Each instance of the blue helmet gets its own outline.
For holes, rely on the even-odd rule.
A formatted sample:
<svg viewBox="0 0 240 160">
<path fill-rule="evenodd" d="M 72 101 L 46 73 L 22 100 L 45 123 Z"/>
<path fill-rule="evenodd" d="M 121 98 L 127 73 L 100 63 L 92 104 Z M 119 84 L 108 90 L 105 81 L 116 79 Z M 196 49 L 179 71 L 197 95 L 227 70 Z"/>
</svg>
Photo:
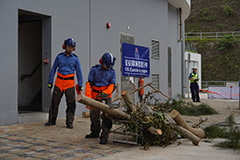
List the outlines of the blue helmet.
<svg viewBox="0 0 240 160">
<path fill-rule="evenodd" d="M 68 39 L 64 41 L 65 46 L 69 46 L 76 47 L 76 43 L 72 38 L 68 38 Z"/>
<path fill-rule="evenodd" d="M 116 58 L 109 52 L 105 53 L 104 53 L 101 59 L 102 59 L 102 63 L 108 67 L 108 68 L 112 68 L 114 66 Z"/>
</svg>

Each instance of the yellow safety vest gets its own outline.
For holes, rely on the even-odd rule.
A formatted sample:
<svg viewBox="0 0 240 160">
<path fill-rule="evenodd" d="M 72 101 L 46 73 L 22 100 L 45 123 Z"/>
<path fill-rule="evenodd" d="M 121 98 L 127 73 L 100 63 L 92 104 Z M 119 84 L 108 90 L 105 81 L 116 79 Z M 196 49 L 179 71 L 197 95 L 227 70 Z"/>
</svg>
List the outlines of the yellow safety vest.
<svg viewBox="0 0 240 160">
<path fill-rule="evenodd" d="M 198 75 L 197 72 L 194 76 L 194 73 L 190 73 L 192 74 L 192 77 L 190 78 L 195 79 L 195 80 L 190 80 L 191 83 L 196 82 L 198 81 L 194 81 L 197 79 L 198 79 Z"/>
</svg>

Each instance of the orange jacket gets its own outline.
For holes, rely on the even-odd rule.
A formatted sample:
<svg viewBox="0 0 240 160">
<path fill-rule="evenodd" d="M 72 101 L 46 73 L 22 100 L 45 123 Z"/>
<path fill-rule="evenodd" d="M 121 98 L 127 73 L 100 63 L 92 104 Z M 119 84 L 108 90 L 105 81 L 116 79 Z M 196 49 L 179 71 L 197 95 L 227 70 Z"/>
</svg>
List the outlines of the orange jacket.
<svg viewBox="0 0 240 160">
<path fill-rule="evenodd" d="M 90 98 L 94 99 L 103 92 L 104 93 L 109 95 L 109 99 L 110 98 L 112 97 L 112 93 L 114 88 L 114 84 L 110 84 L 109 86 L 103 86 L 99 87 L 91 86 L 89 81 L 88 83 L 87 81 L 85 89 L 85 96 L 89 97 Z M 86 106 L 86 108 L 91 109 L 90 107 Z M 101 99 L 101 97 L 97 98 L 100 99 Z"/>
</svg>

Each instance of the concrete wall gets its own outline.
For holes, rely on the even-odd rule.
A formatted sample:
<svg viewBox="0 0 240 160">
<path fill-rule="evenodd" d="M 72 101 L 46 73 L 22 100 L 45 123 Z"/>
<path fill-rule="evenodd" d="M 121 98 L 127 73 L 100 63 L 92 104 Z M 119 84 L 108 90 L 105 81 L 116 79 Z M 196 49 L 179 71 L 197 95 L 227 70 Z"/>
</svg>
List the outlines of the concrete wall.
<svg viewBox="0 0 240 160">
<path fill-rule="evenodd" d="M 97 64 L 100 57 L 104 52 L 108 51 L 112 53 L 117 59 L 116 65 L 114 66 L 117 76 L 118 82 L 120 82 L 120 68 L 121 64 L 120 39 L 120 33 L 132 34 L 135 38 L 135 44 L 145 46 L 151 48 L 151 40 L 154 39 L 160 40 L 160 60 L 151 60 L 150 64 L 151 68 L 151 73 L 160 73 L 160 88 L 163 92 L 167 92 L 167 85 L 165 85 L 167 82 L 167 60 L 167 42 L 166 37 L 168 37 L 168 22 L 168 7 L 167 9 L 168 4 L 167 1 L 162 1 L 154 0 L 149 3 L 149 1 L 141 0 L 120 0 L 103 0 L 101 1 L 93 0 L 91 4 L 91 55 L 95 55 L 96 57 L 92 56 L 91 65 Z M 108 31 L 105 26 L 107 22 L 111 22 L 112 26 Z M 151 82 L 151 77 L 144 79 L 146 83 Z M 137 85 L 138 78 L 136 78 L 135 83 Z M 128 25 L 130 28 L 128 31 Z M 135 99 L 137 100 L 137 94 Z"/>
<path fill-rule="evenodd" d="M 17 122 L 18 115 L 17 108 L 18 90 L 17 92 L 18 84 L 17 86 L 18 60 L 18 56 L 17 52 L 18 48 L 18 38 L 17 40 L 18 28 L 17 30 L 18 23 L 17 19 L 18 19 L 17 0 L 5 1 L 0 0 L 0 19 L 1 23 L 0 28 L 0 44 L 1 52 L 0 65 L 1 63 L 0 72 L 0 91 L 1 89 L 0 96 L 1 101 L 0 106 L 1 111 L 0 114 L 0 125 L 5 125 L 15 123 Z"/>
<path fill-rule="evenodd" d="M 170 4 L 168 6 L 168 46 L 171 47 L 172 51 L 172 95 L 175 99 L 179 93 L 180 95 L 181 93 L 181 73 L 182 75 L 181 66 L 181 42 L 177 42 L 180 38 L 180 31 L 179 27 L 180 23 L 180 14 L 179 14 L 177 9 Z"/>
<path fill-rule="evenodd" d="M 172 47 L 172 79 L 173 95 L 177 93 L 181 93 L 181 88 L 180 77 L 181 72 L 180 43 L 177 42 L 177 25 L 176 21 L 178 16 L 175 8 L 169 5 L 167 0 L 100 0 L 73 0 L 66 2 L 66 0 L 12 0 L 10 1 L 1 1 L 0 10 L 0 21 L 6 21 L 6 23 L 1 23 L 0 34 L 1 37 L 6 37 L 6 39 L 0 38 L 0 46 L 5 49 L 7 56 L 0 59 L 1 65 L 0 74 L 5 76 L 0 76 L 1 84 L 1 89 L 6 90 L 5 94 L 1 92 L 1 102 L 0 125 L 17 123 L 17 103 L 18 91 L 17 93 L 18 83 L 17 79 L 18 71 L 18 53 L 17 49 L 18 23 L 18 9 L 29 11 L 48 16 L 51 16 L 51 24 L 52 28 L 51 33 L 51 61 L 53 62 L 58 53 L 62 52 L 61 46 L 64 40 L 71 37 L 77 42 L 76 53 L 79 57 L 82 67 L 84 79 L 84 83 L 87 81 L 88 73 L 91 66 L 97 64 L 99 59 L 103 53 L 108 51 L 114 54 L 117 59 L 115 67 L 118 83 L 120 83 L 120 67 L 121 63 L 120 40 L 120 34 L 125 33 L 134 35 L 135 39 L 135 44 L 144 46 L 151 47 L 151 40 L 155 39 L 160 41 L 160 60 L 150 59 L 151 73 L 160 73 L 160 90 L 167 94 L 168 92 L 168 53 L 168 47 Z M 59 117 L 64 117 L 66 106 L 65 97 L 63 97 L 59 107 Z M 77 103 L 77 108 L 76 115 L 79 115 L 85 110 L 83 105 Z M 112 26 L 110 29 L 106 29 L 106 22 L 110 22 Z M 145 79 L 145 83 L 151 82 L 151 77 Z M 11 101 L 7 100 L 11 96 Z M 135 82 L 137 85 L 137 78 Z"/>
</svg>

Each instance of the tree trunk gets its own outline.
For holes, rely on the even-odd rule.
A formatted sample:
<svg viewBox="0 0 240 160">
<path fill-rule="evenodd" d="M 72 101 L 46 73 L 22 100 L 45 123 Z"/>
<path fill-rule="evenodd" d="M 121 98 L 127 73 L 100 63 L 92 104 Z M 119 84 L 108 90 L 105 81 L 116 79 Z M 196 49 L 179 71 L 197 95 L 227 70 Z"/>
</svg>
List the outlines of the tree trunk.
<svg viewBox="0 0 240 160">
<path fill-rule="evenodd" d="M 131 116 L 119 110 L 115 109 L 110 109 L 110 107 L 108 105 L 97 101 L 85 96 L 86 95 L 81 94 L 79 95 L 77 95 L 77 99 L 76 99 L 77 101 L 86 105 L 94 109 L 100 110 L 104 112 L 109 114 L 109 115 L 115 119 L 124 120 L 130 120 Z"/>
<path fill-rule="evenodd" d="M 188 130 L 194 134 L 195 135 L 199 137 L 199 138 L 203 138 L 205 137 L 205 133 L 203 129 L 199 128 L 193 128 L 186 124 L 186 123 L 183 119 L 180 113 L 176 110 L 172 110 L 170 114 L 171 118 L 172 117 L 176 123 L 177 124 Z"/>
<path fill-rule="evenodd" d="M 126 90 L 124 90 L 121 95 L 124 101 L 130 110 L 132 112 L 136 111 L 136 107 L 130 97 Z"/>
<path fill-rule="evenodd" d="M 198 145 L 201 140 L 202 139 L 196 136 L 192 133 L 186 129 L 178 125 L 173 123 L 169 123 L 170 127 L 174 130 L 180 133 L 191 140 L 194 145 Z"/>
<path fill-rule="evenodd" d="M 90 112 L 82 112 L 82 116 L 85 118 L 91 117 L 90 116 Z"/>
</svg>

